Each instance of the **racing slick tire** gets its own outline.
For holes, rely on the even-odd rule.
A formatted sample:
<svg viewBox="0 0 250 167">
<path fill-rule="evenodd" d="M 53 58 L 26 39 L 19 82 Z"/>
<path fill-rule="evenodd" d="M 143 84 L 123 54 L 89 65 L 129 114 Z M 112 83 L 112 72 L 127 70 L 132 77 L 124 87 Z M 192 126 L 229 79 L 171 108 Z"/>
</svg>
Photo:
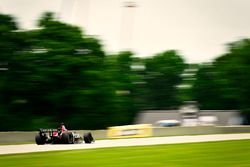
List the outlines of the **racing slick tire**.
<svg viewBox="0 0 250 167">
<path fill-rule="evenodd" d="M 46 143 L 46 139 L 39 134 L 38 133 L 35 137 L 36 144 L 38 145 L 42 145 Z"/>
<path fill-rule="evenodd" d="M 73 133 L 69 132 L 64 132 L 62 135 L 62 143 L 65 144 L 74 144 L 74 138 Z"/>
<path fill-rule="evenodd" d="M 94 140 L 92 135 L 89 131 L 88 133 L 85 133 L 83 137 L 84 138 L 84 142 L 88 144 L 94 142 Z"/>
</svg>

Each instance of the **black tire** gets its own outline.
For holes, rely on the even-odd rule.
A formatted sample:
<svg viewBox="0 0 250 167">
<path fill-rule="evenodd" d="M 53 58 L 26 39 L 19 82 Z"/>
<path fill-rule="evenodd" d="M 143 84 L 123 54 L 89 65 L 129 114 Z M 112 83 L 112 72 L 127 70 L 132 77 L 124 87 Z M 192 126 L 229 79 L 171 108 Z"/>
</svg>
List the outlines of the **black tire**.
<svg viewBox="0 0 250 167">
<path fill-rule="evenodd" d="M 89 131 L 89 133 L 85 133 L 83 137 L 84 137 L 84 142 L 88 144 L 93 142 L 94 140 L 92 135 Z"/>
<path fill-rule="evenodd" d="M 75 142 L 74 136 L 72 132 L 69 132 L 69 144 L 74 144 Z"/>
<path fill-rule="evenodd" d="M 38 133 L 35 137 L 36 144 L 38 145 L 42 145 L 46 143 L 46 139 L 42 136 L 39 134 Z"/>
<path fill-rule="evenodd" d="M 62 135 L 62 143 L 65 144 L 73 144 L 74 142 L 74 138 L 72 133 L 70 132 L 64 132 Z"/>
</svg>

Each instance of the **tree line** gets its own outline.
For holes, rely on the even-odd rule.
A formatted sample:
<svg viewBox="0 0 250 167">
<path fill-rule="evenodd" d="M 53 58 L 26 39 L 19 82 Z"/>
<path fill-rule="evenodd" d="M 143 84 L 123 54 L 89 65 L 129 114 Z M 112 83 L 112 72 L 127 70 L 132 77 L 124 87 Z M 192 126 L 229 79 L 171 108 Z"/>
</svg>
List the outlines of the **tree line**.
<svg viewBox="0 0 250 167">
<path fill-rule="evenodd" d="M 184 96 L 190 98 L 184 100 L 195 100 L 199 102 L 202 109 L 240 109 L 245 113 L 249 113 L 248 90 L 250 76 L 247 69 L 250 62 L 248 56 L 250 47 L 248 39 L 243 40 L 230 44 L 228 53 L 219 57 L 210 64 L 199 65 L 199 69 L 188 95 L 182 94 L 177 86 L 183 82 L 182 73 L 189 66 L 176 50 L 168 50 L 148 58 L 136 58 L 132 52 L 126 51 L 111 55 L 104 52 L 101 42 L 95 37 L 86 35 L 79 27 L 64 23 L 54 17 L 53 13 L 44 13 L 38 21 L 38 29 L 22 31 L 12 16 L 0 13 L 0 130 L 35 130 L 41 127 L 47 128 L 57 126 L 58 122 L 63 122 L 72 129 L 102 129 L 109 126 L 131 124 L 139 111 L 150 109 L 177 109 L 182 102 Z"/>
<path fill-rule="evenodd" d="M 244 124 L 250 124 L 250 39 L 246 38 L 227 44 L 227 51 L 212 62 L 200 65 L 199 71 L 197 72 L 196 79 L 194 83 L 192 93 L 195 100 L 198 100 L 201 109 L 217 109 L 236 110 L 240 110 L 245 118 Z"/>
</svg>

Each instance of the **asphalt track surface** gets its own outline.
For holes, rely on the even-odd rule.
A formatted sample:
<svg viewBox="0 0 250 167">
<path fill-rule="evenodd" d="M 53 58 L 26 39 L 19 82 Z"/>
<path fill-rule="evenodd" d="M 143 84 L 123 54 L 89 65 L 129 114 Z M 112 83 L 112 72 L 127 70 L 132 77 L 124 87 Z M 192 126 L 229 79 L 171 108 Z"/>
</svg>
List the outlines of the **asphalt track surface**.
<svg viewBox="0 0 250 167">
<path fill-rule="evenodd" d="M 113 147 L 136 146 L 150 145 L 167 144 L 190 143 L 201 142 L 220 141 L 233 140 L 237 140 L 250 139 L 250 133 L 243 133 L 241 134 L 224 134 L 206 135 L 184 136 L 161 137 L 143 138 L 118 139 L 108 140 L 98 140 L 91 144 L 83 144 L 85 143 L 77 144 L 69 144 L 71 145 L 64 144 L 60 144 L 54 145 L 50 144 L 42 145 L 31 144 L 15 145 L 6 145 L 0 146 L 0 154 L 14 154 L 21 153 L 40 152 L 51 151 L 66 150 L 89 149 L 102 148 Z"/>
</svg>

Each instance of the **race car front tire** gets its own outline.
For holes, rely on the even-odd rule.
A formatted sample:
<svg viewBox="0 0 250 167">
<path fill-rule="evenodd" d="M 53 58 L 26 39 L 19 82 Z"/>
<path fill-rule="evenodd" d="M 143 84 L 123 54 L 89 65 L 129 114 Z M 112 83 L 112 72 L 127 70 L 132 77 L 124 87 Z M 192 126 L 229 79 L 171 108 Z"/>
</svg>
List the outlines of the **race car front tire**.
<svg viewBox="0 0 250 167">
<path fill-rule="evenodd" d="M 92 135 L 89 131 L 88 133 L 85 133 L 83 137 L 84 137 L 84 142 L 88 144 L 93 142 L 94 140 Z"/>
</svg>

